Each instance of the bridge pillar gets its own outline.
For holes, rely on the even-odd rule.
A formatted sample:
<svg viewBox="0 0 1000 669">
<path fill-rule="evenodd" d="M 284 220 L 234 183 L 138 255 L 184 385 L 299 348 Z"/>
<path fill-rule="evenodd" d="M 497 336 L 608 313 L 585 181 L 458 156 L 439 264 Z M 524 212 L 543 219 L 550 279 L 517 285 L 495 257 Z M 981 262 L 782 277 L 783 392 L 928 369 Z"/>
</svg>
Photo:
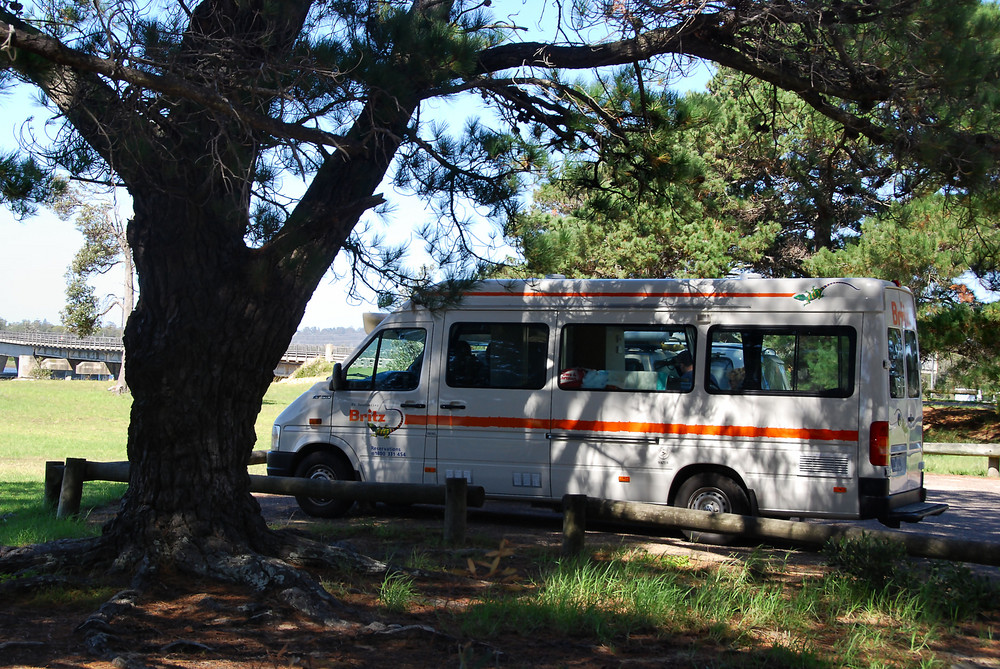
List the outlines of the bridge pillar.
<svg viewBox="0 0 1000 669">
<path fill-rule="evenodd" d="M 29 378 L 32 373 L 39 365 L 37 359 L 31 355 L 20 355 L 16 365 L 18 378 Z"/>
<path fill-rule="evenodd" d="M 110 378 L 112 374 L 107 363 L 91 361 L 71 361 L 74 371 L 75 377 L 89 377 L 96 376 L 100 379 Z"/>
</svg>

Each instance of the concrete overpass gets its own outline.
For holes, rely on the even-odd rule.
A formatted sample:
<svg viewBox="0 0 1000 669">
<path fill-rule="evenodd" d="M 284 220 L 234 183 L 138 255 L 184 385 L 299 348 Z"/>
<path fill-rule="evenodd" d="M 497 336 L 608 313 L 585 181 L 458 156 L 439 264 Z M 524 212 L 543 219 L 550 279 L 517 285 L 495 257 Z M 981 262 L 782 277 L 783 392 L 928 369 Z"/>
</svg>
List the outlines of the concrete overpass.
<svg viewBox="0 0 1000 669">
<path fill-rule="evenodd" d="M 13 358 L 17 378 L 29 377 L 34 369 L 41 367 L 57 372 L 62 372 L 63 377 L 117 376 L 120 370 L 124 348 L 120 339 L 111 337 L 78 337 L 71 335 L 45 333 L 0 331 L 0 358 L 5 364 L 8 357 Z M 306 361 L 317 358 L 324 358 L 332 363 L 343 359 L 350 351 L 350 347 L 335 347 L 331 345 L 291 345 L 274 372 L 277 377 L 288 377 Z"/>
</svg>

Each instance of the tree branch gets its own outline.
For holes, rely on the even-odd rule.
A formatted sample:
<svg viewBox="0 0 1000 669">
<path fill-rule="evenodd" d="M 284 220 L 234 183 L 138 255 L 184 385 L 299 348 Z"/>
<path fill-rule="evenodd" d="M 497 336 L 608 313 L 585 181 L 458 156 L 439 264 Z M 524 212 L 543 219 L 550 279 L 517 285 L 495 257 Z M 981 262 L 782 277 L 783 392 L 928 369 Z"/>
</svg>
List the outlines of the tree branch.
<svg viewBox="0 0 1000 669">
<path fill-rule="evenodd" d="M 359 143 L 350 141 L 340 135 L 281 121 L 250 111 L 212 89 L 197 85 L 183 78 L 170 75 L 158 75 L 122 65 L 114 60 L 91 55 L 67 47 L 59 41 L 32 29 L 21 21 L 19 26 L 0 23 L 0 42 L 14 49 L 21 49 L 40 57 L 52 64 L 69 68 L 75 71 L 91 73 L 192 102 L 212 111 L 238 119 L 250 127 L 279 138 L 327 146 L 350 153 L 361 148 Z M 5 66 L 31 78 L 30 72 L 17 66 L 16 56 Z M 8 14 L 0 10 L 0 20 L 7 22 Z"/>
</svg>

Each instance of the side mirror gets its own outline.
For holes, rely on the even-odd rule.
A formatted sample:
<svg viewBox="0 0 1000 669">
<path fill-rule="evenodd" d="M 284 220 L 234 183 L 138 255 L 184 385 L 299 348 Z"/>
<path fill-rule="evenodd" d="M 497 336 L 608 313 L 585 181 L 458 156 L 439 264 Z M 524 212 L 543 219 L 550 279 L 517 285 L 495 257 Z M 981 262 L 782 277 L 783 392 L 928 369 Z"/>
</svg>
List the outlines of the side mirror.
<svg viewBox="0 0 1000 669">
<path fill-rule="evenodd" d="M 344 389 L 346 385 L 343 374 L 342 364 L 338 362 L 333 365 L 332 374 L 330 379 L 329 390 L 336 391 Z"/>
</svg>

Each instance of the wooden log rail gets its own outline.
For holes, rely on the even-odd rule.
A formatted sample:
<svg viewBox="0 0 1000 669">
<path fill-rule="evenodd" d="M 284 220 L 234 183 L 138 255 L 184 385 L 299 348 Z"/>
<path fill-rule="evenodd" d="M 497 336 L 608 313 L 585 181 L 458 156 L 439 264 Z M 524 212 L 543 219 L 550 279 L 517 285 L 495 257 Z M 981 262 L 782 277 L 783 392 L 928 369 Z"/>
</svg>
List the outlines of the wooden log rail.
<svg viewBox="0 0 1000 669">
<path fill-rule="evenodd" d="M 886 539 L 901 544 L 910 556 L 1000 566 L 1000 543 L 950 539 L 885 530 L 873 530 L 838 524 L 826 524 L 725 514 L 653 504 L 596 499 L 580 495 L 566 495 L 563 499 L 563 554 L 574 554 L 583 550 L 587 519 L 609 522 L 627 522 L 716 533 L 735 534 L 746 538 L 790 542 L 817 549 L 831 540 L 867 536 Z M 464 479 L 449 479 L 446 485 L 375 483 L 251 475 L 251 492 L 354 500 L 364 502 L 415 503 L 445 505 L 445 541 L 452 546 L 464 543 L 468 507 L 481 507 L 486 499 L 482 486 L 468 486 Z M 95 480 L 128 482 L 128 462 L 102 463 L 70 458 L 65 462 L 46 462 L 45 503 L 57 508 L 58 518 L 78 514 L 84 481 Z"/>
<path fill-rule="evenodd" d="M 988 477 L 1000 477 L 1000 444 L 952 443 L 942 443 L 927 442 L 923 443 L 924 454 L 974 456 L 987 457 Z"/>
<path fill-rule="evenodd" d="M 644 503 L 627 502 L 588 498 L 582 501 L 580 495 L 568 495 L 563 498 L 564 509 L 572 509 L 573 522 L 569 521 L 571 514 L 564 515 L 564 553 L 578 552 L 583 546 L 582 538 L 587 520 L 637 523 L 662 527 L 669 526 L 712 533 L 735 534 L 745 538 L 789 542 L 811 548 L 821 548 L 827 541 L 843 538 L 859 538 L 865 535 L 889 540 L 901 544 L 909 555 L 994 566 L 1000 566 L 1000 543 L 952 539 L 885 530 L 870 530 L 844 524 L 827 524 L 743 516 Z"/>
<path fill-rule="evenodd" d="M 419 484 L 379 483 L 250 475 L 250 491 L 256 493 L 354 500 L 360 502 L 380 502 L 394 504 L 432 504 L 445 506 L 445 522 L 444 541 L 450 545 L 461 545 L 465 540 L 468 507 L 482 507 L 485 500 L 485 489 L 481 486 L 468 486 L 466 479 L 448 479 L 445 485 Z M 77 458 L 68 458 L 65 463 L 51 461 L 46 463 L 45 482 L 45 500 L 47 505 L 55 507 L 58 518 L 70 517 L 79 513 L 84 481 L 129 482 L 129 462 L 93 462 Z M 257 464 L 252 457 L 250 464 Z"/>
</svg>

